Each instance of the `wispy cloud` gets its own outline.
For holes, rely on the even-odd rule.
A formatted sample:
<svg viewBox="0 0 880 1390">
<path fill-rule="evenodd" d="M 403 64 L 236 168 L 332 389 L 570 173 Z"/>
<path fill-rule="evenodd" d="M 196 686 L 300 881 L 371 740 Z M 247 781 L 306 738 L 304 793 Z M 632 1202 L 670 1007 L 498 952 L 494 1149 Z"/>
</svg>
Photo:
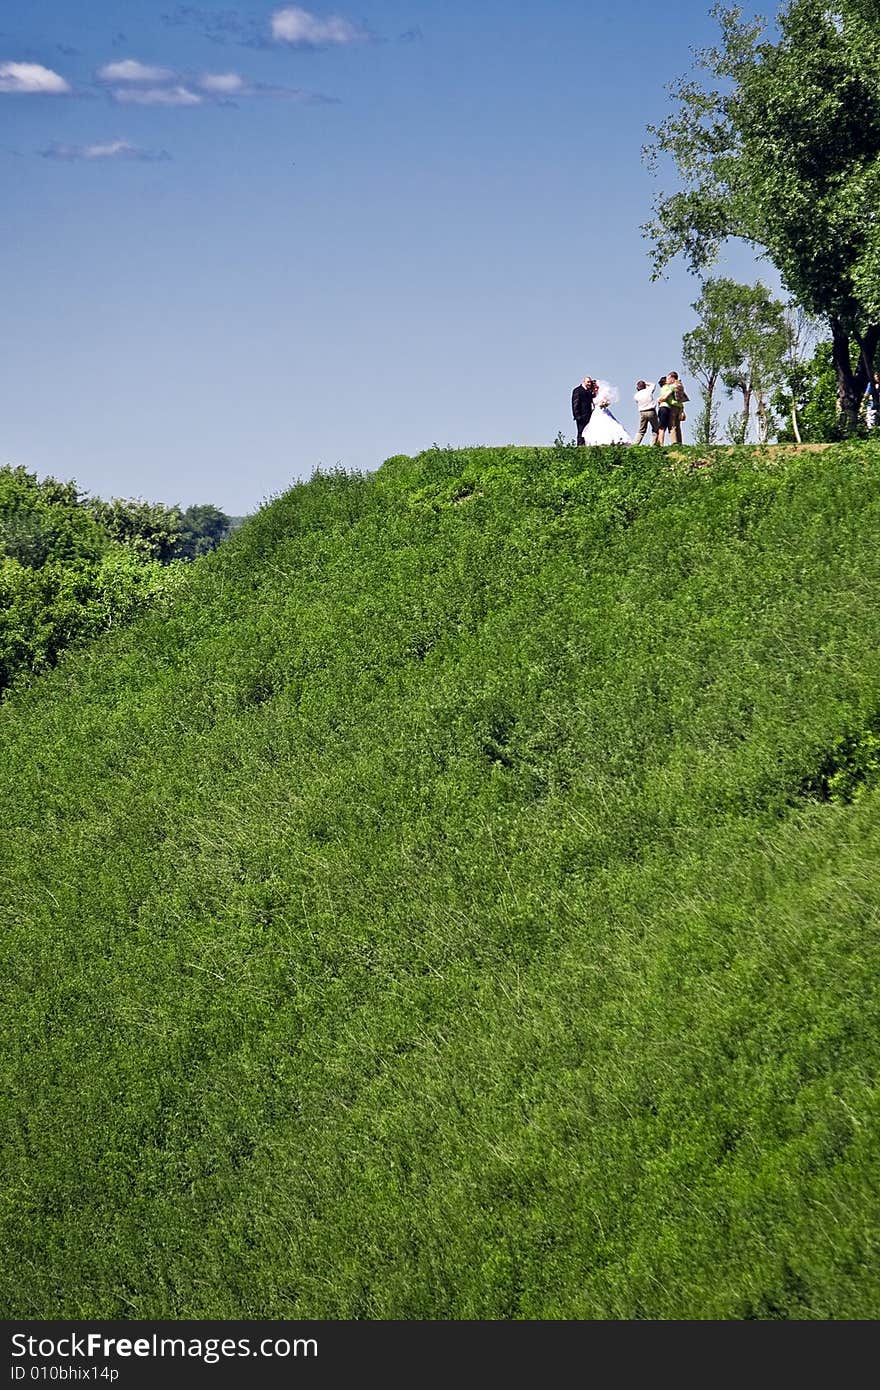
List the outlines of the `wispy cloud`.
<svg viewBox="0 0 880 1390">
<path fill-rule="evenodd" d="M 294 101 L 336 104 L 337 98 L 301 89 L 251 81 L 236 71 L 203 72 L 197 75 L 159 66 L 148 65 L 130 57 L 101 66 L 96 73 L 96 80 L 116 103 L 146 106 L 187 107 L 208 103 L 216 105 L 236 106 L 236 98 L 257 96 L 272 97 Z"/>
<path fill-rule="evenodd" d="M 258 83 L 252 90 L 253 94 L 299 102 L 322 104 L 341 104 L 340 98 L 317 92 L 262 83 Z"/>
<path fill-rule="evenodd" d="M 111 94 L 115 101 L 122 104 L 134 104 L 148 106 L 191 106 L 203 103 L 203 97 L 186 86 L 177 84 L 172 86 L 160 87 L 133 87 L 113 88 Z"/>
<path fill-rule="evenodd" d="M 218 44 L 224 44 L 230 41 L 249 47 L 269 47 L 270 41 L 263 32 L 260 21 L 235 9 L 219 11 L 210 11 L 198 6 L 177 3 L 173 10 L 162 13 L 161 20 L 168 27 L 186 27 L 196 29 L 205 37 Z"/>
<path fill-rule="evenodd" d="M 71 93 L 71 88 L 65 79 L 52 70 L 38 64 L 30 63 L 5 62 L 0 64 L 0 92 L 5 93 L 36 94 L 50 94 L 55 95 Z"/>
<path fill-rule="evenodd" d="M 216 11 L 201 6 L 179 3 L 159 16 L 167 27 L 185 27 L 194 29 L 213 42 L 219 44 L 233 43 L 246 47 L 262 49 L 281 43 L 295 46 L 316 48 L 348 44 L 371 39 L 372 35 L 363 27 L 337 15 L 319 16 L 300 6 L 281 5 L 272 12 L 267 29 L 264 18 L 233 8 Z"/>
<path fill-rule="evenodd" d="M 368 38 L 366 32 L 346 19 L 336 16 L 321 18 L 302 8 L 294 6 L 278 9 L 272 14 L 270 23 L 272 36 L 276 41 L 296 46 L 311 47 L 321 47 L 350 44 Z"/>
<path fill-rule="evenodd" d="M 83 161 L 117 160 L 127 160 L 145 162 L 158 162 L 171 160 L 171 155 L 165 149 L 156 151 L 139 148 L 124 140 L 116 140 L 111 142 L 86 145 L 76 145 L 53 143 L 39 152 L 44 158 L 68 162 Z"/>
<path fill-rule="evenodd" d="M 107 64 L 99 69 L 97 75 L 100 80 L 108 82 L 163 82 L 174 77 L 174 73 L 166 68 L 144 64 L 134 59 L 128 58 Z"/>
<path fill-rule="evenodd" d="M 221 100 L 225 99 L 228 105 L 230 99 L 238 97 L 272 97 L 292 101 L 331 104 L 338 104 L 339 99 L 327 95 L 298 88 L 260 82 L 253 83 L 249 82 L 236 72 L 204 73 L 195 80 L 195 84 L 210 98 Z"/>
<path fill-rule="evenodd" d="M 238 74 L 234 72 L 224 73 L 204 73 L 197 80 L 198 86 L 205 92 L 221 96 L 231 96 L 244 94 L 250 89 L 244 79 Z"/>
<path fill-rule="evenodd" d="M 135 104 L 149 106 L 191 106 L 201 104 L 204 99 L 200 93 L 193 90 L 184 77 L 171 68 L 143 63 L 134 58 L 129 57 L 103 65 L 97 71 L 96 76 L 99 82 L 107 86 L 114 101 L 124 104 Z"/>
</svg>

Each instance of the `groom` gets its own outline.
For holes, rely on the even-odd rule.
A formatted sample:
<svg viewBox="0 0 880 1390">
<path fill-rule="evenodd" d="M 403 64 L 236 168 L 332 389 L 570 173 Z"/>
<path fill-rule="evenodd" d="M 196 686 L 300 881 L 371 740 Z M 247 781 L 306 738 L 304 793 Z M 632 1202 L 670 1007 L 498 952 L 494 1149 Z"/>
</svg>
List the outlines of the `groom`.
<svg viewBox="0 0 880 1390">
<path fill-rule="evenodd" d="M 576 426 L 577 434 L 576 442 L 578 446 L 585 446 L 583 432 L 592 415 L 594 399 L 596 388 L 594 380 L 589 376 L 585 376 L 582 381 L 573 389 L 571 401 L 572 413 Z"/>
</svg>

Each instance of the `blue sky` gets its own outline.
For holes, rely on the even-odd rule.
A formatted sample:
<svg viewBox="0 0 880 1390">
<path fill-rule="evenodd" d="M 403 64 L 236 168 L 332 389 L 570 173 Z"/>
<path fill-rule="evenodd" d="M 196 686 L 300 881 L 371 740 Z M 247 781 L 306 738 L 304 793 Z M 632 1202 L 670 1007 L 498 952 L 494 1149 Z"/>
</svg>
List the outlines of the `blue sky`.
<svg viewBox="0 0 880 1390">
<path fill-rule="evenodd" d="M 329 6 L 157 0 L 6 0 L 0 15 L 0 171 L 5 195 L 0 251 L 4 316 L 0 460 L 77 482 L 87 493 L 181 503 L 212 502 L 234 515 L 249 512 L 319 466 L 373 470 L 386 457 L 439 444 L 546 444 L 571 431 L 569 393 L 586 371 L 620 387 L 623 424 L 635 426 L 634 381 L 676 367 L 699 285 L 679 267 L 655 285 L 639 225 L 649 217 L 656 186 L 639 159 L 647 127 L 669 109 L 664 85 L 689 68 L 689 49 L 715 40 L 708 4 L 682 0 L 673 15 L 646 0 L 616 6 L 559 0 L 354 0 Z M 720 268 L 741 278 L 774 277 L 735 249 Z"/>
</svg>

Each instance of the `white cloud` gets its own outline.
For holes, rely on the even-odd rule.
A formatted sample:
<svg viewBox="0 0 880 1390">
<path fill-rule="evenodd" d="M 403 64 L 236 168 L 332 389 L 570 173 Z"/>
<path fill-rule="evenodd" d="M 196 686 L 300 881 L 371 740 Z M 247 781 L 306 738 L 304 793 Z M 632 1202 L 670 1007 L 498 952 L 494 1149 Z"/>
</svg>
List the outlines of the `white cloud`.
<svg viewBox="0 0 880 1390">
<path fill-rule="evenodd" d="M 81 147 L 82 158 L 93 159 L 124 157 L 130 157 L 135 149 L 126 141 L 118 140 L 104 144 L 97 144 Z"/>
<path fill-rule="evenodd" d="M 63 94 L 71 92 L 69 84 L 57 73 L 38 64 L 7 62 L 0 64 L 0 92 L 22 93 Z"/>
<path fill-rule="evenodd" d="M 115 88 L 111 94 L 117 102 L 130 104 L 172 106 L 190 106 L 202 103 L 203 97 L 181 85 L 170 87 L 148 88 Z"/>
<path fill-rule="evenodd" d="M 121 159 L 144 161 L 157 161 L 168 160 L 172 157 L 165 150 L 155 151 L 141 149 L 124 140 L 116 140 L 111 142 L 80 146 L 56 143 L 41 151 L 44 157 L 63 161 Z"/>
<path fill-rule="evenodd" d="M 365 38 L 364 32 L 347 20 L 336 16 L 321 18 L 300 7 L 286 7 L 273 12 L 271 19 L 271 32 L 276 40 L 290 44 L 315 47 L 356 42 Z"/>
<path fill-rule="evenodd" d="M 219 95 L 230 95 L 238 93 L 243 93 L 246 89 L 246 83 L 237 73 L 229 72 L 230 73 L 203 74 L 198 80 L 199 87 L 208 92 Z"/>
<path fill-rule="evenodd" d="M 162 82 L 172 78 L 175 74 L 168 69 L 154 66 L 145 65 L 134 59 L 125 59 L 115 62 L 109 63 L 98 70 L 98 76 L 101 80 L 111 82 Z"/>
</svg>

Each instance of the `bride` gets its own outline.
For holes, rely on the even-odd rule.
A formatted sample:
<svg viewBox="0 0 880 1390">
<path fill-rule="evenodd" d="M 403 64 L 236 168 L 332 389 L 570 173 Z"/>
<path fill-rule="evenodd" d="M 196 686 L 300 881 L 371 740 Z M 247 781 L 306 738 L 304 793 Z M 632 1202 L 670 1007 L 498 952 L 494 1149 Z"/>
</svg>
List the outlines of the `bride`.
<svg viewBox="0 0 880 1390">
<path fill-rule="evenodd" d="M 600 445 L 631 444 L 632 440 L 621 424 L 612 413 L 610 407 L 618 398 L 618 391 L 607 382 L 599 380 L 594 384 L 594 407 L 588 423 L 583 431 L 583 440 L 585 445 Z"/>
</svg>

